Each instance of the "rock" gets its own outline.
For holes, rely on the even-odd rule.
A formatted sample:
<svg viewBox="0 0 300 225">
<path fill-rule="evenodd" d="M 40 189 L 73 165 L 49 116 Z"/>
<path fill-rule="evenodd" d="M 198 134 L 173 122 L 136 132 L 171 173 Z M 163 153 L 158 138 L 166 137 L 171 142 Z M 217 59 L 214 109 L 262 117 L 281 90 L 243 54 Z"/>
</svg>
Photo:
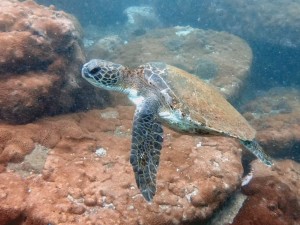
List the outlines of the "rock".
<svg viewBox="0 0 300 225">
<path fill-rule="evenodd" d="M 189 24 L 196 27 L 202 27 L 213 29 L 220 29 L 238 35 L 247 39 L 264 42 L 291 48 L 299 48 L 300 44 L 299 36 L 300 34 L 299 16 L 300 2 L 292 0 L 282 1 L 274 1 L 270 0 L 254 1 L 250 3 L 246 1 L 233 0 L 217 1 L 212 2 L 208 0 L 202 1 L 193 0 L 187 1 L 175 1 L 177 2 L 154 0 L 154 7 L 164 22 L 170 24 Z"/>
<path fill-rule="evenodd" d="M 252 178 L 250 182 L 242 187 L 243 193 L 249 196 L 231 225 L 244 225 L 249 224 L 258 225 L 262 224 L 267 225 L 283 225 L 288 224 L 295 225 L 300 223 L 300 179 L 300 164 L 290 160 L 286 160 L 279 162 L 277 162 L 273 169 L 262 165 L 256 161 L 252 165 L 253 170 L 251 174 Z"/>
<path fill-rule="evenodd" d="M 126 30 L 126 32 L 133 36 L 140 36 L 144 34 L 150 29 L 157 28 L 161 26 L 161 24 L 156 14 L 154 9 L 150 6 L 130 6 L 124 10 L 125 15 L 126 13 L 127 19 L 128 19 L 124 29 Z"/>
<path fill-rule="evenodd" d="M 36 30 L 31 31 L 27 28 L 19 27 L 19 24 L 17 27 L 13 26 L 11 27 L 7 26 L 7 27 L 1 29 L 0 36 L 1 45 L 0 48 L 1 53 L 0 56 L 0 73 L 23 73 L 32 70 L 41 70 L 45 68 L 55 61 L 55 52 L 51 51 L 51 43 L 45 40 L 42 33 L 33 35 L 32 33 L 37 32 Z M 0 17 L 2 23 L 6 22 Z M 16 29 L 21 29 L 21 31 L 17 31 Z M 39 28 L 31 28 L 33 29 L 41 29 Z M 0 15 L 2 17 L 5 15 Z"/>
<path fill-rule="evenodd" d="M 99 58 L 99 55 L 104 58 L 111 57 L 109 56 L 117 54 L 118 51 L 116 50 L 119 48 L 123 45 L 123 42 L 121 38 L 117 35 L 112 35 L 108 36 L 101 38 L 89 47 L 87 49 L 87 54 L 89 59 L 95 58 Z"/>
<path fill-rule="evenodd" d="M 131 6 L 125 9 L 123 13 L 127 17 L 127 21 L 123 24 L 115 24 L 106 26 L 101 23 L 101 27 L 90 24 L 84 26 L 84 32 L 85 36 L 84 41 L 84 45 L 87 51 L 88 58 L 98 58 L 99 55 L 103 58 L 111 57 L 112 53 L 114 55 L 118 54 L 118 50 L 122 45 L 127 44 L 129 40 L 133 39 L 138 36 L 142 36 L 151 29 L 161 27 L 161 24 L 156 14 L 154 9 L 150 6 L 143 5 L 145 6 Z"/>
<path fill-rule="evenodd" d="M 244 203 L 247 199 L 247 195 L 245 195 L 239 190 L 231 196 L 230 197 L 225 203 L 213 216 L 208 222 L 207 225 L 218 225 L 231 224 L 239 212 L 239 211 L 242 207 Z"/>
<path fill-rule="evenodd" d="M 107 92 L 96 92 L 87 85 L 80 77 L 80 69 L 85 59 L 81 42 L 82 36 L 81 27 L 75 18 L 61 11 L 56 11 L 51 7 L 49 8 L 40 6 L 31 1 L 2 0 L 0 3 L 1 10 L 0 17 L 0 119 L 12 123 L 26 123 L 44 115 L 50 115 L 82 109 L 96 105 L 101 106 L 107 101 L 100 97 Z M 99 96 L 98 104 L 93 98 L 85 98 L 92 95 Z"/>
<path fill-rule="evenodd" d="M 27 121 L 33 120 L 38 117 L 52 110 L 51 108 L 54 100 L 53 97 L 60 91 L 59 88 L 62 82 L 58 76 L 54 74 L 50 74 L 37 72 L 30 72 L 20 75 L 10 75 L 4 78 L 5 77 L 0 78 L 0 119 L 8 121 L 14 123 L 23 123 Z"/>
<path fill-rule="evenodd" d="M 7 145 L 16 144 L 19 138 L 23 138 L 23 142 L 30 139 L 36 144 L 29 152 L 24 147 L 20 147 L 20 158 L 23 162 L 32 165 L 27 167 L 11 167 L 11 159 L 4 156 L 0 165 L 4 166 L 4 170 L 0 175 L 6 177 L 8 171 L 14 176 L 21 175 L 25 186 L 19 185 L 19 189 L 25 187 L 28 191 L 22 205 L 18 205 L 18 214 L 21 210 L 25 224 L 95 224 L 100 221 L 105 221 L 105 224 L 180 224 L 192 222 L 199 223 L 208 219 L 220 205 L 239 187 L 243 170 L 241 163 L 241 151 L 239 143 L 231 138 L 218 137 L 193 136 L 176 133 L 166 128 L 164 134 L 164 145 L 162 150 L 160 167 L 157 178 L 157 192 L 152 203 L 147 203 L 142 196 L 136 185 L 132 168 L 129 162 L 130 152 L 131 130 L 134 107 L 126 106 L 119 106 L 115 108 L 108 108 L 104 110 L 93 110 L 88 112 L 45 118 L 29 124 L 17 126 L 1 124 L 0 129 L 0 159 Z M 16 198 L 21 198 L 24 194 L 15 191 Z M 8 188 L 8 184 L 0 182 L 2 186 Z M 1 203 L 0 205 L 0 212 L 4 211 Z M 33 164 L 32 158 L 37 159 Z M 46 154 L 44 146 L 48 148 Z M 25 156 L 31 151 L 31 155 Z"/>
<path fill-rule="evenodd" d="M 41 174 L 42 171 L 48 154 L 49 149 L 41 145 L 37 144 L 36 144 L 34 149 L 32 150 L 30 154 L 26 155 L 21 163 L 8 163 L 7 167 L 8 169 L 20 174 L 21 176 L 26 177 L 30 176 L 34 173 L 39 174 Z"/>
<path fill-rule="evenodd" d="M 12 173 L 2 172 L 0 175 L 1 184 L 0 185 L 0 203 L 1 201 L 0 210 L 0 224 L 15 224 L 24 219 L 23 213 L 26 207 L 26 202 L 25 204 L 26 197 L 28 193 L 26 183 L 17 175 Z"/>
<path fill-rule="evenodd" d="M 263 93 L 242 107 L 243 114 L 257 131 L 257 138 L 266 151 L 271 155 L 275 157 L 286 158 L 290 158 L 300 162 L 300 153 L 299 155 L 300 144 L 300 89 L 276 87 L 278 88 L 273 88 L 268 91 Z"/>
<path fill-rule="evenodd" d="M 249 72 L 252 59 L 252 52 L 248 45 L 241 39 L 225 32 L 207 31 L 199 29 L 195 29 L 190 27 L 175 27 L 173 28 L 161 29 L 150 31 L 146 34 L 135 39 L 117 49 L 113 54 L 107 55 L 101 55 L 101 48 L 97 58 L 102 58 L 122 64 L 131 67 L 135 67 L 150 61 L 163 61 L 167 63 L 178 67 L 200 77 L 218 88 L 223 95 L 229 99 L 233 99 L 237 97 Z M 93 50 L 97 53 L 97 48 Z"/>
</svg>

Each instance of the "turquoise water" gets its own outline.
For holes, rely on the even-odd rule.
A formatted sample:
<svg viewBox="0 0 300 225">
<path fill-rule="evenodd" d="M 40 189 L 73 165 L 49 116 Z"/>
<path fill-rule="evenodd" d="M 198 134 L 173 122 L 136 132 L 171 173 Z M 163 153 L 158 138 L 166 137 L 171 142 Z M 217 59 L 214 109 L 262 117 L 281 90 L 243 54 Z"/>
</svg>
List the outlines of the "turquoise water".
<svg viewBox="0 0 300 225">
<path fill-rule="evenodd" d="M 157 0 L 92 0 L 86 1 L 64 0 L 35 0 L 43 7 L 24 1 L 4 0 L 0 6 L 0 69 L 0 175 L 4 181 L 0 185 L 0 225 L 79 224 L 244 224 L 263 225 L 300 224 L 300 63 L 300 19 L 299 15 L 300 1 L 282 0 L 243 1 L 239 0 L 189 0 L 185 1 Z M 167 127 L 178 128 L 181 116 L 189 115 L 193 120 L 195 111 L 205 114 L 195 119 L 203 125 L 218 119 L 225 124 L 227 108 L 220 102 L 209 102 L 214 98 L 214 91 L 219 92 L 253 126 L 256 139 L 268 155 L 274 159 L 275 165 L 267 168 L 233 139 L 216 136 L 207 136 L 207 130 L 200 132 L 204 135 L 179 133 L 160 124 L 171 118 L 176 122 Z M 190 83 L 180 77 L 179 87 L 167 80 L 149 72 L 149 65 L 167 65 L 168 64 L 179 68 L 214 88 L 197 96 L 197 81 Z M 163 99 L 169 103 L 172 110 L 176 110 L 182 98 L 190 104 L 171 115 L 167 111 L 159 112 L 156 104 L 144 96 L 150 92 L 143 84 L 157 85 Z M 247 137 L 247 129 L 236 116 L 224 130 L 212 122 L 213 129 L 230 136 Z M 125 95 L 117 95 L 106 90 L 120 90 L 120 88 L 100 88 L 94 83 L 104 79 L 107 84 L 119 84 L 119 74 L 124 74 L 122 87 L 137 106 L 137 112 Z M 114 62 L 111 67 L 102 68 L 89 64 L 81 71 L 83 65 L 93 58 Z M 145 73 L 148 80 L 132 81 L 131 77 L 141 76 Z M 90 79 L 97 89 L 85 81 Z M 147 64 L 154 61 L 167 64 Z M 141 195 L 139 188 L 143 190 L 151 188 Z M 221 109 L 208 110 L 215 105 Z M 168 119 L 157 120 L 160 116 Z M 235 128 L 229 126 L 236 122 Z"/>
</svg>

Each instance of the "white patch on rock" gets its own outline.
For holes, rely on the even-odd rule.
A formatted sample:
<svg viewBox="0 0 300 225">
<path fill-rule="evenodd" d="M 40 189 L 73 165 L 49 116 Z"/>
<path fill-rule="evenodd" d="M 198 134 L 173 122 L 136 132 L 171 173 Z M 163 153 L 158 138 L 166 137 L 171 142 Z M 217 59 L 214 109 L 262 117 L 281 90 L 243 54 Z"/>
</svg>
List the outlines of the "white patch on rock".
<svg viewBox="0 0 300 225">
<path fill-rule="evenodd" d="M 227 190 L 230 188 L 230 185 L 224 182 L 223 184 L 226 191 Z"/>
<path fill-rule="evenodd" d="M 221 87 L 220 90 L 222 92 L 226 92 L 227 90 L 223 87 Z"/>
<path fill-rule="evenodd" d="M 133 205 L 129 205 L 127 208 L 128 210 L 132 210 L 135 209 Z"/>
<path fill-rule="evenodd" d="M 95 151 L 95 152 L 97 156 L 101 157 L 105 157 L 107 153 L 107 152 L 104 148 L 100 148 Z"/>
<path fill-rule="evenodd" d="M 119 117 L 119 113 L 116 111 L 108 111 L 104 112 L 101 112 L 100 115 L 103 119 L 115 119 Z"/>
<path fill-rule="evenodd" d="M 83 204 L 84 200 L 83 198 L 77 198 L 79 199 L 74 198 L 71 194 L 68 194 L 67 198 L 70 202 L 75 203 L 79 205 L 79 204 Z"/>
<path fill-rule="evenodd" d="M 170 205 L 164 205 L 166 204 L 162 205 L 159 205 L 159 208 L 163 211 L 169 210 L 170 209 Z"/>
<path fill-rule="evenodd" d="M 111 53 L 115 52 L 118 47 L 122 46 L 123 42 L 123 40 L 117 35 L 109 35 L 111 36 L 107 36 L 98 40 L 93 47 L 94 48 L 98 49 L 102 49 L 110 53 Z"/>
<path fill-rule="evenodd" d="M 27 177 L 33 174 L 41 174 L 43 169 L 50 150 L 46 147 L 36 143 L 35 147 L 31 153 L 25 156 L 23 162 L 19 163 L 8 163 L 7 168 L 14 171 L 20 175 L 24 177 Z"/>
<path fill-rule="evenodd" d="M 202 147 L 202 142 L 198 142 L 196 145 L 197 149 L 198 148 Z"/>
<path fill-rule="evenodd" d="M 189 26 L 184 27 L 180 26 L 178 26 L 174 27 L 180 31 L 175 32 L 177 33 L 175 34 L 180 37 L 182 36 L 186 36 L 188 35 L 195 30 L 195 29 Z"/>
<path fill-rule="evenodd" d="M 94 41 L 89 39 L 84 38 L 83 41 L 84 47 L 86 48 L 91 47 L 94 43 Z"/>
<path fill-rule="evenodd" d="M 199 191 L 197 187 L 194 187 L 194 190 L 191 192 L 187 192 L 189 191 L 185 190 L 185 196 L 189 203 L 191 202 L 191 197 L 197 195 Z"/>
<path fill-rule="evenodd" d="M 219 163 L 215 161 L 213 161 L 212 166 L 213 166 L 212 170 L 215 171 L 221 171 L 221 169 Z"/>
<path fill-rule="evenodd" d="M 112 209 L 116 209 L 116 208 L 113 203 L 107 203 L 106 200 L 106 196 L 103 196 L 102 199 L 102 204 L 103 208 Z"/>
</svg>

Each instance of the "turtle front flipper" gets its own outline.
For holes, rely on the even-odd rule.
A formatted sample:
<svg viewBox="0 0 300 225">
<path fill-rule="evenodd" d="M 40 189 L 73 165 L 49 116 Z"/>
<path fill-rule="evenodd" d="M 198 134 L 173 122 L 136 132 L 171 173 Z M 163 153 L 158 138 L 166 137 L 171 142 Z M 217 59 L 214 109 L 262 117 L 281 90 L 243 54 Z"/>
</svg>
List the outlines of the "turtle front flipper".
<svg viewBox="0 0 300 225">
<path fill-rule="evenodd" d="M 160 153 L 161 148 L 162 150 L 163 135 L 163 131 L 161 123 L 157 119 L 158 103 L 155 99 L 147 98 L 141 105 L 137 107 L 134 117 L 132 133 L 132 141 L 131 150 L 130 161 L 133 167 L 134 172 L 137 185 L 145 199 L 150 202 L 155 194 L 156 190 L 156 180 L 157 170 L 159 165 Z"/>
<path fill-rule="evenodd" d="M 248 150 L 253 154 L 260 160 L 265 164 L 268 166 L 272 166 L 273 164 L 271 157 L 266 154 L 262 148 L 255 139 L 251 141 L 248 140 L 244 141 L 245 140 L 240 140 L 240 141 L 246 148 Z"/>
</svg>

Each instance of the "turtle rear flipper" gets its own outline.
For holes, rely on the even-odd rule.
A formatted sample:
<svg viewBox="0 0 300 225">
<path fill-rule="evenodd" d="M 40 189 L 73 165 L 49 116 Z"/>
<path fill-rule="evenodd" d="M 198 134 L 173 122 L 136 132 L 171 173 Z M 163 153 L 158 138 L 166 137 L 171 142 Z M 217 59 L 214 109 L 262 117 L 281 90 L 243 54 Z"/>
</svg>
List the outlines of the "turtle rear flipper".
<svg viewBox="0 0 300 225">
<path fill-rule="evenodd" d="M 148 98 L 139 106 L 138 106 L 135 112 L 132 133 L 132 143 L 131 148 L 130 163 L 132 164 L 135 175 L 137 185 L 145 199 L 150 202 L 155 194 L 156 190 L 156 179 L 157 171 L 159 164 L 160 155 L 160 151 L 162 147 L 163 137 L 163 131 L 161 123 L 157 120 L 158 102 L 153 98 Z"/>
<path fill-rule="evenodd" d="M 251 141 L 248 140 L 244 141 L 245 140 L 240 140 L 240 141 L 245 147 L 248 150 L 253 154 L 261 161 L 266 165 L 268 166 L 272 166 L 273 164 L 271 157 L 266 154 L 262 148 L 255 139 Z"/>
</svg>

